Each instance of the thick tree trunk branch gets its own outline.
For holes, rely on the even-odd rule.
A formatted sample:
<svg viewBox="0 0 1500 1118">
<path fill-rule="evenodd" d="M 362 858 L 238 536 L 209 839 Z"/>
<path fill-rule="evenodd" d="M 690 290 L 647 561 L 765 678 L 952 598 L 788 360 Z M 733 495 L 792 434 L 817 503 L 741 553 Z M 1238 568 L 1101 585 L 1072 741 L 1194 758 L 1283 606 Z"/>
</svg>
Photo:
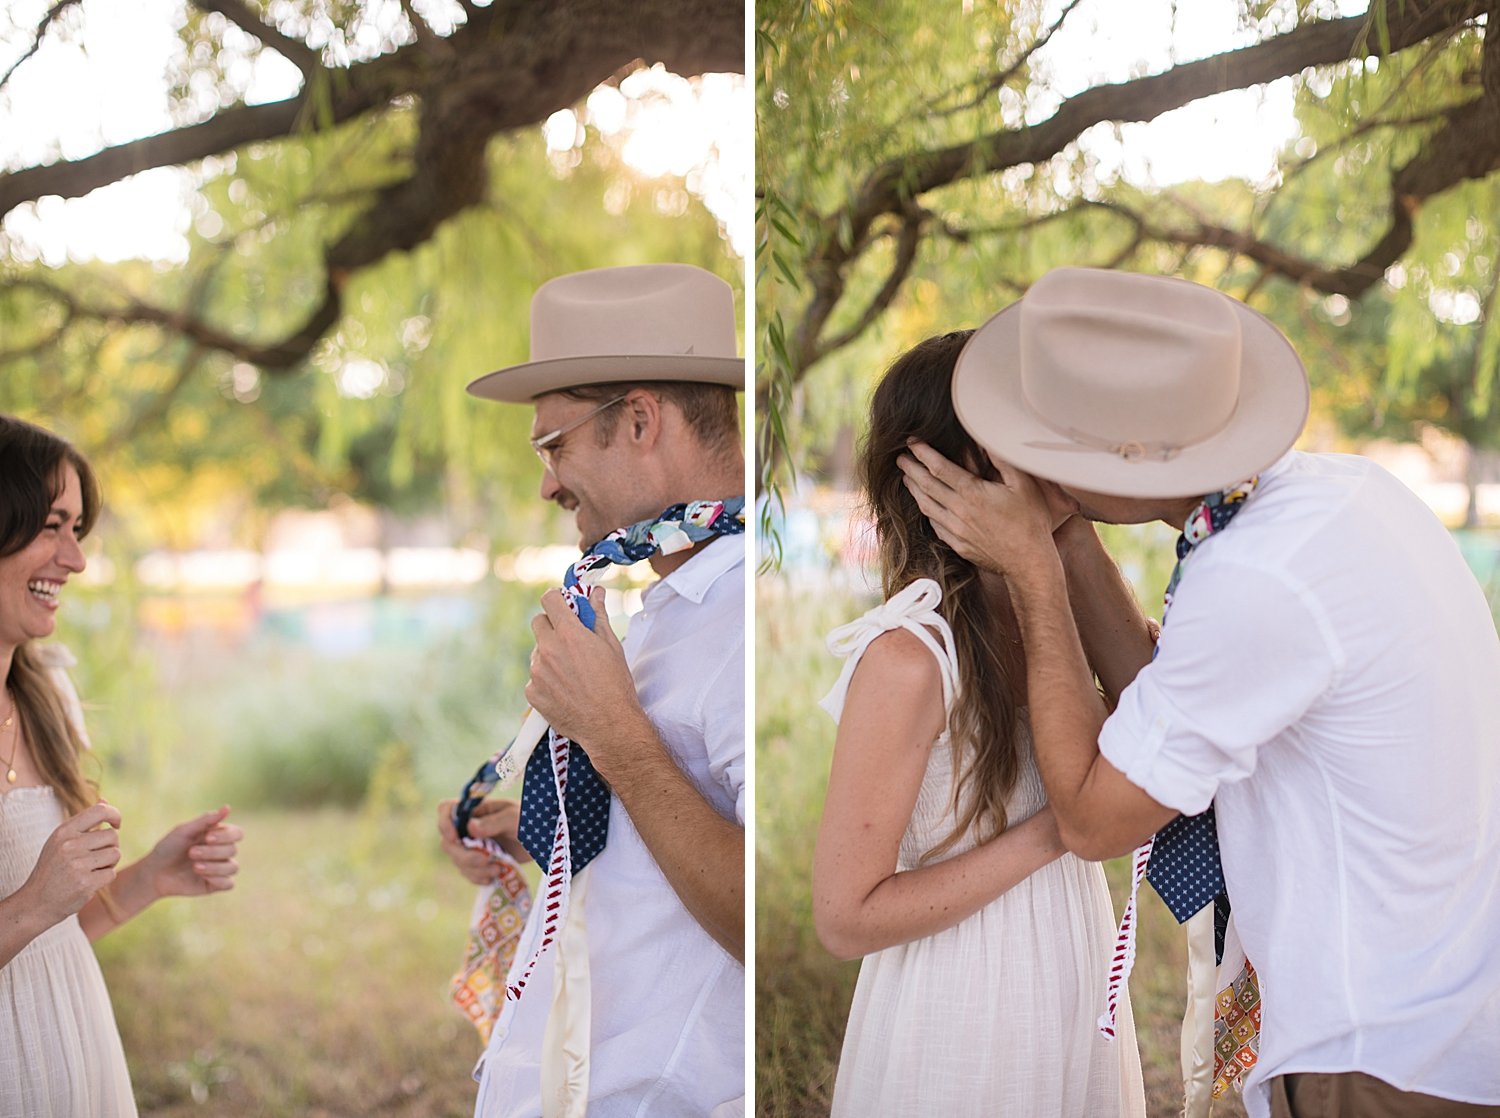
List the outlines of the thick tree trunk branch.
<svg viewBox="0 0 1500 1118">
<path fill-rule="evenodd" d="M 1348 18 L 1307 23 L 1287 33 L 1241 49 L 1173 67 L 1161 73 L 1116 84 L 1096 86 L 1065 100 L 1051 118 L 1030 126 L 987 133 L 966 142 L 892 158 L 874 168 L 846 207 L 820 218 L 806 264 L 812 294 L 794 330 L 798 359 L 808 362 L 792 372 L 798 380 L 810 365 L 836 348 L 823 335 L 844 294 L 848 274 L 868 246 L 871 225 L 886 214 L 900 214 L 922 195 L 961 180 L 1051 159 L 1091 127 L 1104 122 L 1144 122 L 1209 95 L 1272 81 L 1315 66 L 1337 64 L 1365 49 L 1374 56 L 1387 50 L 1370 40 L 1371 15 Z M 1410 244 L 1412 202 L 1493 168 L 1498 140 L 1484 133 L 1489 114 L 1472 115 L 1475 103 L 1449 111 L 1446 124 L 1423 152 L 1397 175 L 1396 192 L 1408 200 L 1393 202 L 1391 230 L 1360 262 L 1343 269 L 1316 268 L 1245 235 L 1226 230 L 1204 230 L 1217 247 L 1232 247 L 1282 275 L 1312 277 L 1313 286 L 1344 292 L 1367 289 Z M 1499 4 L 1500 0 L 1387 0 L 1390 54 L 1453 32 Z M 1487 53 L 1500 35 L 1487 35 Z"/>
<path fill-rule="evenodd" d="M 395 252 L 408 251 L 427 241 L 446 220 L 485 199 L 489 185 L 486 149 L 494 135 L 539 123 L 636 62 L 661 63 L 678 73 L 743 72 L 743 4 L 718 0 L 644 0 L 627 6 L 610 0 L 559 0 L 546 4 L 500 0 L 486 8 L 466 6 L 470 19 L 437 45 L 418 23 L 419 42 L 339 72 L 321 68 L 313 50 L 260 21 L 242 0 L 192 0 L 202 10 L 217 12 L 302 67 L 310 77 L 297 97 L 274 104 L 226 109 L 208 120 L 80 158 L 0 176 L 0 217 L 19 204 L 49 195 L 75 197 L 148 168 L 187 164 L 253 142 L 288 137 L 310 120 L 316 82 L 334 82 L 328 116 L 335 125 L 384 108 L 399 96 L 414 95 L 419 105 L 419 133 L 408 176 L 370 195 L 364 210 L 323 256 L 325 279 L 321 299 L 297 329 L 271 342 L 243 339 L 204 320 L 198 313 L 157 306 L 135 299 L 108 306 L 87 306 L 51 283 L 42 284 L 73 316 L 123 324 L 152 324 L 174 332 L 204 349 L 220 351 L 274 373 L 296 369 L 341 316 L 343 289 L 351 275 Z"/>
<path fill-rule="evenodd" d="M 462 98 L 484 112 L 493 133 L 539 123 L 635 61 L 660 62 L 677 73 L 743 72 L 743 6 L 714 0 L 652 0 L 624 6 L 608 0 L 563 0 L 557 3 L 481 8 L 448 38 L 458 59 L 455 71 L 431 72 L 411 46 L 346 69 L 331 104 L 331 123 L 341 124 L 406 94 L 454 102 Z M 191 163 L 250 143 L 290 135 L 302 121 L 309 95 L 306 86 L 297 97 L 265 105 L 232 107 L 200 123 L 110 148 L 90 156 L 0 175 L 0 217 L 23 202 L 51 195 L 72 198 L 146 169 Z M 234 0 L 204 0 L 204 7 L 235 8 Z"/>
<path fill-rule="evenodd" d="M 1481 82 L 1484 96 L 1493 105 L 1500 108 L 1500 0 L 1489 0 L 1487 13 L 1485 43 L 1483 48 L 1481 68 Z"/>
<path fill-rule="evenodd" d="M 857 197 L 850 213 L 856 241 L 871 220 L 883 213 L 898 211 L 907 200 L 958 179 L 1023 164 L 1047 161 L 1095 124 L 1144 122 L 1203 97 L 1272 81 L 1314 66 L 1331 64 L 1350 58 L 1367 25 L 1366 15 L 1313 23 L 1252 46 L 1173 67 L 1163 73 L 1116 84 L 1096 86 L 1064 101 L 1053 116 L 1033 126 L 991 133 L 962 144 L 893 159 L 876 168 Z M 1401 13 L 1390 16 L 1390 48 L 1393 53 L 1472 20 L 1493 0 L 1442 0 L 1424 5 L 1411 0 Z"/>
<path fill-rule="evenodd" d="M 227 110 L 199 124 L 112 147 L 86 157 L 20 170 L 0 177 L 0 216 L 19 205 L 45 196 L 80 197 L 97 188 L 145 170 L 194 162 L 254 141 L 271 139 L 292 131 L 304 102 L 301 95 L 289 100 Z"/>
<path fill-rule="evenodd" d="M 847 330 L 822 343 L 822 349 L 813 353 L 812 360 L 848 344 L 857 338 L 885 312 L 898 294 L 915 261 L 922 237 L 927 215 L 918 210 L 907 215 L 896 234 L 896 249 L 891 268 L 885 280 L 858 318 Z"/>
</svg>

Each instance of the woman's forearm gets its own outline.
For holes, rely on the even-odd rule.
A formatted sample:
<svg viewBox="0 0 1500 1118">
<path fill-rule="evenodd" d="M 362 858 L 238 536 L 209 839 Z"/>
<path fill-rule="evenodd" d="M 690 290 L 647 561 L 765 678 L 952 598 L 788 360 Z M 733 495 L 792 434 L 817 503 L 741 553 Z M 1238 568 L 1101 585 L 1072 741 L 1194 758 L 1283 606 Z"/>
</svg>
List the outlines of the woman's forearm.
<svg viewBox="0 0 1500 1118">
<path fill-rule="evenodd" d="M 1090 669 L 1094 672 L 1112 709 L 1122 692 L 1151 658 L 1155 641 L 1131 589 L 1088 521 L 1074 516 L 1053 534 L 1065 573 L 1069 603 Z"/>
<path fill-rule="evenodd" d="M 818 933 L 825 947 L 838 958 L 853 959 L 891 946 L 931 935 L 956 925 L 1066 852 L 1048 808 L 975 848 L 935 864 L 889 875 L 861 898 L 821 896 L 815 881 L 815 914 Z"/>
<path fill-rule="evenodd" d="M 95 942 L 104 935 L 131 919 L 157 900 L 158 896 L 144 868 L 145 859 L 141 859 L 119 871 L 113 883 L 95 895 L 78 913 L 80 925 L 90 942 Z"/>
</svg>

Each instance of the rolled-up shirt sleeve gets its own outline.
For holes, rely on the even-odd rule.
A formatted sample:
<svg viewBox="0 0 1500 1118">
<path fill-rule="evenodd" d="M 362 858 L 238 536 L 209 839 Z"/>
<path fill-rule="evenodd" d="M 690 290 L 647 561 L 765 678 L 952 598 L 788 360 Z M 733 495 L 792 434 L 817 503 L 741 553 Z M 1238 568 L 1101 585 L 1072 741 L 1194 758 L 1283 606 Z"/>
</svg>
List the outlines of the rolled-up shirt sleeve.
<svg viewBox="0 0 1500 1118">
<path fill-rule="evenodd" d="M 1305 589 L 1255 567 L 1218 561 L 1187 570 L 1160 638 L 1157 656 L 1122 693 L 1117 708 L 1100 731 L 1099 748 L 1104 758 L 1158 802 L 1190 816 L 1206 809 L 1220 785 L 1240 781 L 1255 771 L 1258 749 L 1297 721 L 1335 680 L 1343 661 L 1324 613 Z"/>
</svg>

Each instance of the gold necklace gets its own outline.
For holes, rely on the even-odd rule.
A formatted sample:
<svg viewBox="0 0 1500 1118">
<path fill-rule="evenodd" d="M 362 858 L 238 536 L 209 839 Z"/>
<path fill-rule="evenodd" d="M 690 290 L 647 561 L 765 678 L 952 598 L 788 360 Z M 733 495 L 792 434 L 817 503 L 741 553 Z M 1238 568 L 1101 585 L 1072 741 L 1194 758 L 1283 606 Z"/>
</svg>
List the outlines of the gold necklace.
<svg viewBox="0 0 1500 1118">
<path fill-rule="evenodd" d="M 9 759 L 6 763 L 6 779 L 9 784 L 16 784 L 17 774 L 14 763 L 19 751 L 19 731 L 12 731 L 12 747 Z M 8 715 L 0 724 L 0 733 L 13 730 L 16 711 L 15 701 L 7 692 L 7 696 L 10 700 L 10 709 Z"/>
</svg>

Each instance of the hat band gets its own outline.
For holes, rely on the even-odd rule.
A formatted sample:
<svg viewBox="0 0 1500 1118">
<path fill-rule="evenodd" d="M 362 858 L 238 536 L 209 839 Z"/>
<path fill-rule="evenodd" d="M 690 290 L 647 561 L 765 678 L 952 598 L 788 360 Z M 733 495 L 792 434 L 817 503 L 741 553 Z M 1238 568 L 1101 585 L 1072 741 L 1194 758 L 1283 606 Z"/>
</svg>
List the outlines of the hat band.
<svg viewBox="0 0 1500 1118">
<path fill-rule="evenodd" d="M 1071 442 L 1028 441 L 1022 445 L 1031 448 L 1058 451 L 1095 452 L 1111 454 L 1131 463 L 1149 460 L 1167 462 L 1175 458 L 1183 448 L 1179 445 L 1160 442 L 1143 442 L 1134 440 L 1116 441 L 1107 440 L 1072 428 L 1059 429 Z"/>
</svg>

